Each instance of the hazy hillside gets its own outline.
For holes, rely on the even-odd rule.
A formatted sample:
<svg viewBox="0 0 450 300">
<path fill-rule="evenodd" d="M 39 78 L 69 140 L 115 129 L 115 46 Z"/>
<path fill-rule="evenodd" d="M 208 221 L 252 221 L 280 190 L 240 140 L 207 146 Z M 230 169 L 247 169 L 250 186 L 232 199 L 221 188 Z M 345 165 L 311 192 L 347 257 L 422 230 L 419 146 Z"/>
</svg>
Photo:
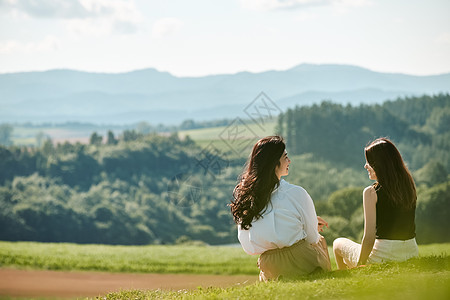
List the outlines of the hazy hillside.
<svg viewBox="0 0 450 300">
<path fill-rule="evenodd" d="M 127 123 L 139 121 L 145 121 L 153 123 L 178 123 L 188 118 L 199 120 L 223 118 L 233 118 L 241 115 L 244 108 L 263 90 L 282 109 L 299 105 L 317 103 L 324 99 L 329 99 L 339 103 L 380 103 L 387 99 L 394 99 L 400 96 L 431 94 L 450 91 L 450 74 L 430 76 L 415 76 L 374 72 L 360 67 L 343 65 L 317 65 L 303 64 L 288 70 L 253 73 L 245 72 L 229 75 L 218 75 L 192 78 L 184 77 L 176 77 L 168 73 L 150 69 L 117 74 L 88 73 L 70 70 L 54 70 L 43 72 L 0 74 L 0 122 L 53 122 L 76 121 L 99 123 Z"/>
<path fill-rule="evenodd" d="M 168 136 L 128 129 L 119 134 L 108 133 L 103 144 L 98 135 L 99 126 L 84 143 L 65 143 L 46 140 L 36 147 L 11 145 L 0 147 L 0 240 L 124 244 L 164 244 L 190 240 L 199 240 L 211 244 L 237 243 L 236 229 L 228 205 L 232 197 L 232 192 L 253 144 L 261 137 L 277 132 L 286 137 L 288 153 L 292 161 L 287 181 L 305 188 L 314 200 L 317 212 L 330 223 L 324 235 L 330 245 L 339 235 L 361 240 L 363 228 L 362 194 L 364 187 L 371 183 L 364 168 L 364 146 L 376 137 L 388 136 L 396 143 L 413 175 L 417 186 L 418 202 L 416 218 L 418 243 L 450 242 L 450 132 L 448 124 L 450 117 L 450 94 L 441 94 L 433 97 L 425 96 L 386 102 L 381 105 L 344 105 L 327 102 L 307 107 L 292 108 L 279 115 L 278 119 L 261 127 L 259 123 L 190 130 Z M 232 132 L 240 132 L 238 141 Z M 71 129 L 67 127 L 52 130 Z"/>
</svg>

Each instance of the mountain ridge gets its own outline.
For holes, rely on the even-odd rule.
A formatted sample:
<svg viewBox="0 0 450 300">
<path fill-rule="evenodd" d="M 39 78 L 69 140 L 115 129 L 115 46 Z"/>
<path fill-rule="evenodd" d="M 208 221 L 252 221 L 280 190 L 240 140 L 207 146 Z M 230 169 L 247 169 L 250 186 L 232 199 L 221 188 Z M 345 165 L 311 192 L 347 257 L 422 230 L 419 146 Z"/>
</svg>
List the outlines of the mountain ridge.
<svg viewBox="0 0 450 300">
<path fill-rule="evenodd" d="M 112 122 L 126 123 L 140 121 L 147 121 L 153 123 L 172 123 L 190 118 L 198 120 L 206 120 L 214 118 L 233 118 L 242 115 L 242 111 L 263 90 L 282 110 L 297 105 L 308 105 L 326 100 L 345 104 L 378 103 L 399 97 L 450 92 L 450 73 L 422 76 L 397 73 L 383 73 L 352 65 L 326 64 L 301 64 L 286 70 L 270 70 L 258 73 L 240 72 L 233 74 L 221 74 L 196 77 L 179 77 L 150 68 L 120 73 L 96 73 L 67 69 L 0 74 L 0 122 L 51 122 L 62 119 L 67 121 Z M 151 112 L 148 119 L 133 120 L 133 112 Z M 173 117 L 169 118 L 167 112 L 158 117 L 157 111 L 174 112 Z M 137 118 L 142 118 L 142 114 L 135 114 Z M 122 119 L 116 116 L 127 116 Z"/>
</svg>

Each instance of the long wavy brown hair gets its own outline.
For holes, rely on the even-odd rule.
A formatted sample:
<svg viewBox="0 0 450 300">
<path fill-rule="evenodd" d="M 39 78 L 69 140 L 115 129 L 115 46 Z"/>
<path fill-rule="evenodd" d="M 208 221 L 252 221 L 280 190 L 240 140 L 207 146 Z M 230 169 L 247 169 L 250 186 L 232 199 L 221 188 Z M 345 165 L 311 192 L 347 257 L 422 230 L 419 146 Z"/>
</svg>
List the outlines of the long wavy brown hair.
<svg viewBox="0 0 450 300">
<path fill-rule="evenodd" d="M 374 185 L 376 189 L 383 188 L 395 206 L 406 208 L 415 208 L 417 198 L 415 184 L 410 172 L 404 162 L 400 153 L 392 141 L 386 138 L 378 138 L 369 144 L 365 149 L 365 156 L 368 163 L 374 170 L 377 178 L 377 182 Z"/>
<path fill-rule="evenodd" d="M 258 141 L 254 146 L 251 155 L 248 160 L 245 167 L 233 192 L 233 200 L 230 206 L 235 223 L 240 225 L 242 229 L 246 230 L 250 228 L 253 220 L 259 219 L 266 210 L 270 202 L 272 192 L 279 184 L 279 179 L 275 172 L 276 167 L 280 164 L 280 159 L 284 152 L 285 148 L 285 144 L 283 138 L 279 136 L 268 136 Z"/>
</svg>

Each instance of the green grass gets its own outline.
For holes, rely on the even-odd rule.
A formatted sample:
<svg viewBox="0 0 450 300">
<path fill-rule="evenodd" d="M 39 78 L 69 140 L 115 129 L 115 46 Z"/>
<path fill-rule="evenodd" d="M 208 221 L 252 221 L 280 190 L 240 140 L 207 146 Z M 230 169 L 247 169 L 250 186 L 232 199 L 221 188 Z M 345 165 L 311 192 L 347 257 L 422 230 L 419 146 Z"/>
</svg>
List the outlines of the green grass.
<svg viewBox="0 0 450 300">
<path fill-rule="evenodd" d="M 123 291 L 106 295 L 104 299 L 152 299 L 156 298 L 173 299 L 222 298 L 257 299 L 361 299 L 450 299 L 450 244 L 419 245 L 420 256 L 403 263 L 389 263 L 364 267 L 346 271 L 337 271 L 331 251 L 330 253 L 334 271 L 302 277 L 295 279 L 227 288 L 199 288 L 195 290 L 169 291 L 156 290 L 152 291 Z M 247 255 L 239 248 L 228 247 L 176 246 L 125 246 L 87 245 L 23 242 L 0 242 L 0 267 L 4 268 L 122 272 L 213 274 L 241 274 L 258 275 L 256 264 L 257 257 Z"/>
<path fill-rule="evenodd" d="M 72 270 L 118 272 L 143 273 L 176 273 L 199 274 L 237 274 L 258 275 L 258 270 L 256 266 L 257 256 L 247 255 L 241 248 L 229 247 L 199 246 L 164 246 L 158 245 L 142 246 L 85 245 L 62 243 L 10 242 L 0 242 L 0 267 L 5 268 L 57 270 Z M 448 244 L 440 244 L 420 245 L 420 257 L 437 256 L 450 256 L 450 243 Z M 333 269 L 337 269 L 335 263 L 331 247 L 329 247 L 329 251 Z"/>
<path fill-rule="evenodd" d="M 36 135 L 40 132 L 52 137 L 53 140 L 61 142 L 63 140 L 73 138 L 89 138 L 91 134 L 95 131 L 103 135 L 111 128 L 95 126 L 75 126 L 34 127 L 15 126 L 12 135 L 12 140 L 15 145 L 36 145 Z M 222 126 L 220 127 L 203 128 L 199 129 L 185 130 L 179 132 L 179 136 L 184 138 L 187 134 L 202 147 L 206 146 L 213 141 L 216 146 L 226 150 L 227 146 L 222 139 L 226 139 L 226 131 L 227 126 Z M 270 135 L 275 134 L 276 121 L 269 121 L 261 126 L 257 124 L 249 124 L 247 125 L 250 130 L 245 130 L 242 136 L 252 141 L 252 146 L 259 138 Z M 238 128 L 246 129 L 242 125 Z"/>
<path fill-rule="evenodd" d="M 101 298 L 110 300 L 121 299 L 249 299 L 409 299 L 450 299 L 450 255 L 433 256 L 421 256 L 402 263 L 388 263 L 343 271 L 335 271 L 301 277 L 295 279 L 275 281 L 267 283 L 257 283 L 245 286 L 240 286 L 228 288 L 197 288 L 197 290 L 165 291 L 161 290 L 149 291 L 132 290 L 108 294 Z"/>
<path fill-rule="evenodd" d="M 217 288 L 198 289 L 193 291 L 178 291 L 174 292 L 158 290 L 154 291 L 124 291 L 116 293 L 111 293 L 101 298 L 110 300 L 117 299 L 152 299 L 156 298 L 167 299 L 409 299 L 450 299 L 449 256 L 445 257 L 436 257 L 416 259 L 403 263 L 376 265 L 364 268 L 347 271 L 334 272 L 301 278 L 295 280 L 264 283 L 258 283 L 242 287 L 234 287 L 225 289 Z"/>
<path fill-rule="evenodd" d="M 253 146 L 260 138 L 275 134 L 276 122 L 268 122 L 261 126 L 255 123 L 247 124 L 248 128 L 241 125 L 238 126 L 239 136 L 238 134 L 239 142 L 249 146 L 244 149 L 234 145 L 233 136 L 228 136 L 228 131 L 227 126 L 209 128 L 205 128 L 181 131 L 179 132 L 179 136 L 183 138 L 188 135 L 192 139 L 202 148 L 207 147 L 211 142 L 217 148 L 224 152 L 233 156 L 233 158 L 242 156 L 245 157 L 250 153 Z M 234 148 L 239 148 L 239 153 L 234 152 Z M 229 128 L 235 128 L 231 124 Z M 231 130 L 231 134 L 235 133 Z"/>
<path fill-rule="evenodd" d="M 12 134 L 12 140 L 15 145 L 32 145 L 36 146 L 36 137 L 39 133 L 43 133 L 44 135 L 51 136 L 53 140 L 60 140 L 65 138 L 80 137 L 84 136 L 89 137 L 90 135 L 96 129 L 79 129 L 75 128 L 55 127 L 34 127 L 14 126 Z"/>
<path fill-rule="evenodd" d="M 202 274 L 258 274 L 256 263 L 257 257 L 247 255 L 241 248 L 225 247 L 191 246 L 162 246 L 158 245 L 146 246 L 83 245 L 60 243 L 8 242 L 0 242 L 0 267 L 5 268 L 59 270 L 72 270 L 118 272 L 143 273 L 179 273 Z"/>
<path fill-rule="evenodd" d="M 223 126 L 219 127 L 215 127 L 196 129 L 180 131 L 179 133 L 180 137 L 185 137 L 183 136 L 189 135 L 193 140 L 197 141 L 208 140 L 208 141 L 215 140 L 220 140 L 222 136 L 222 138 L 226 138 L 226 128 L 229 126 Z M 255 123 L 247 124 L 247 125 L 250 130 L 245 130 L 246 128 L 241 125 L 239 128 L 242 128 L 242 136 L 246 137 L 251 138 L 255 135 L 261 138 L 267 136 L 275 134 L 276 121 L 270 121 L 272 122 L 267 122 L 262 125 L 261 126 Z M 233 123 L 229 128 L 232 128 Z"/>
</svg>

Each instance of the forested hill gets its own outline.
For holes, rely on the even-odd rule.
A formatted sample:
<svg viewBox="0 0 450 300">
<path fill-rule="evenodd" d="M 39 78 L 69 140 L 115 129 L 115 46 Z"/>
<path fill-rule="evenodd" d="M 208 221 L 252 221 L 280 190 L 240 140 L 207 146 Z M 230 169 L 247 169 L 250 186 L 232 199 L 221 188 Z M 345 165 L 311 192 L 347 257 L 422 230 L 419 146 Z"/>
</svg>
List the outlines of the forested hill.
<svg viewBox="0 0 450 300">
<path fill-rule="evenodd" d="M 10 146 L 0 148 L 0 239 L 57 242 L 128 244 L 170 243 L 197 240 L 212 244 L 236 242 L 236 230 L 227 207 L 238 175 L 241 171 L 245 160 L 222 149 L 212 151 L 207 147 L 201 147 L 189 138 L 181 139 L 175 134 L 171 136 L 145 135 L 135 131 L 126 131 L 117 138 L 110 132 L 106 144 L 93 132 L 89 144 L 53 144 L 50 140 L 38 148 Z M 306 188 L 316 202 L 318 213 L 327 216 L 331 227 L 325 234 L 328 242 L 341 235 L 359 239 L 362 229 L 361 193 L 368 180 L 363 168 L 363 147 L 375 137 L 389 136 L 396 142 L 414 174 L 418 187 L 417 233 L 419 242 L 450 241 L 449 225 L 450 191 L 449 175 L 450 165 L 450 94 L 396 100 L 377 105 L 344 106 L 327 102 L 314 106 L 291 108 L 280 116 L 278 130 L 285 136 L 292 161 L 292 170 L 287 180 Z"/>
<path fill-rule="evenodd" d="M 449 172 L 450 168 L 450 107 L 450 96 L 446 94 L 441 94 L 432 97 L 428 96 L 400 99 L 386 102 L 381 105 L 375 105 L 345 106 L 329 102 L 324 102 L 319 105 L 289 109 L 278 118 L 278 130 L 289 142 L 291 152 L 295 154 L 312 153 L 324 159 L 354 166 L 360 165 L 364 159 L 361 155 L 363 147 L 366 143 L 375 137 L 387 136 L 395 141 L 399 146 L 406 160 L 412 169 L 419 169 L 432 159 L 439 161 Z"/>
</svg>

